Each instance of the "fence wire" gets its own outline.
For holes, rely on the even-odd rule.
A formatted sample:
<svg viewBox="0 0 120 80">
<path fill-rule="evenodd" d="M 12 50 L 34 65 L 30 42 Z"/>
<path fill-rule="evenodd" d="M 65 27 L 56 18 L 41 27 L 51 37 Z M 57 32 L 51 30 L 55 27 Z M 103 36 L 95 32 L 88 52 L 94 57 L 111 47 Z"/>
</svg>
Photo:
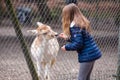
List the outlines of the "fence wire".
<svg viewBox="0 0 120 80">
<path fill-rule="evenodd" d="M 120 23 L 120 11 L 119 0 L 78 0 L 78 4 L 79 8 L 86 17 L 90 20 L 93 31 L 92 34 L 93 35 L 101 50 L 103 55 L 101 59 L 97 60 L 93 70 L 91 80 L 115 80 L 116 78 L 112 76 L 117 73 L 117 65 L 118 59 L 117 55 L 118 51 L 118 34 L 119 30 L 118 30 Z M 32 80 L 32 76 L 31 76 L 29 68 L 26 62 L 26 60 L 21 48 L 21 44 L 19 41 L 18 37 L 15 32 L 14 27 L 14 23 L 12 23 L 11 19 L 12 17 L 10 12 L 9 14 L 6 6 L 5 1 L 6 0 L 0 0 L 0 80 Z M 29 49 L 35 37 L 34 35 L 27 33 L 27 30 L 34 29 L 36 29 L 36 22 L 40 22 L 44 23 L 48 25 L 55 31 L 59 33 L 62 32 L 61 23 L 61 12 L 63 7 L 68 4 L 64 3 L 68 0 L 11 0 L 13 6 L 19 22 L 20 23 L 23 36 Z M 74 52 L 64 52 L 60 50 L 59 51 L 56 62 L 55 64 L 51 70 L 50 76 L 52 80 L 77 80 L 79 65 L 78 61 L 77 60 L 77 53 L 73 51 Z M 64 40 L 58 39 L 58 41 L 60 45 L 61 46 L 66 43 Z"/>
</svg>

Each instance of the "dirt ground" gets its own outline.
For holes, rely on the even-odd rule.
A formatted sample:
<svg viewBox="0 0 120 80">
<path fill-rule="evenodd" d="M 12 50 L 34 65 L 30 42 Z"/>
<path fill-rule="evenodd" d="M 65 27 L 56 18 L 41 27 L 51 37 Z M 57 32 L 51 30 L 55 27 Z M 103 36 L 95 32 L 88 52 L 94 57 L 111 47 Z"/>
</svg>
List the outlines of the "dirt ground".
<svg viewBox="0 0 120 80">
<path fill-rule="evenodd" d="M 15 37 L 14 30 L 9 28 L 7 28 L 6 33 L 2 27 L 0 30 L 0 65 L 0 80 L 32 80 L 29 70 L 27 65 L 23 54 L 21 49 L 20 44 L 17 38 Z M 117 42 L 116 37 L 110 38 L 111 39 L 107 38 L 106 39 L 101 37 L 100 39 L 96 39 L 100 45 L 100 47 L 102 51 L 103 55 L 101 59 L 97 60 L 94 67 L 92 75 L 91 80 L 115 80 L 115 79 L 112 75 L 116 73 L 117 67 L 117 47 L 118 43 Z M 57 57 L 57 61 L 53 68 L 52 68 L 50 76 L 51 76 L 52 80 L 77 80 L 79 65 L 79 64 L 77 60 L 77 53 L 75 52 L 63 52 L 60 50 L 58 55 Z M 27 43 L 29 45 L 30 45 L 33 39 L 33 37 L 29 36 L 26 37 Z M 64 41 L 60 40 L 59 39 L 59 44 L 64 43 Z M 5 32 L 5 34 L 1 34 L 4 32 Z M 26 35 L 28 34 L 23 33 Z M 12 32 L 14 33 L 11 33 Z"/>
</svg>

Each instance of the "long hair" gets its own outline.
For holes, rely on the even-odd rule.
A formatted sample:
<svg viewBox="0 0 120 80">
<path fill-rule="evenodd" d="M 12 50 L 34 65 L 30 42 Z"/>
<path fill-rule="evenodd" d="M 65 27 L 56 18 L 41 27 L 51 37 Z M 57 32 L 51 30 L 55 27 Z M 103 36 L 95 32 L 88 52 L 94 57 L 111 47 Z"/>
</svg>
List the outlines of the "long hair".
<svg viewBox="0 0 120 80">
<path fill-rule="evenodd" d="M 67 5 L 63 8 L 62 15 L 62 23 L 63 33 L 67 35 L 68 36 L 70 36 L 70 32 L 69 27 L 70 29 L 70 24 L 73 20 L 75 23 L 75 25 L 80 27 L 81 28 L 85 28 L 89 33 L 91 31 L 90 24 L 89 20 L 84 16 L 77 6 L 78 5 L 76 5 L 73 3 Z"/>
</svg>

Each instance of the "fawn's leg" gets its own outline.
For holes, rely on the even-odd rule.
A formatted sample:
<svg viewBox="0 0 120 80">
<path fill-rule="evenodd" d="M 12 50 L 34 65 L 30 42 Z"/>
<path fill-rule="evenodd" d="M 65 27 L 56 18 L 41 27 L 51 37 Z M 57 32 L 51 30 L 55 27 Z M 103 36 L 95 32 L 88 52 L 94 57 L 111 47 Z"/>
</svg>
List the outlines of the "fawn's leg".
<svg viewBox="0 0 120 80">
<path fill-rule="evenodd" d="M 49 73 L 50 64 L 49 66 L 48 62 L 45 66 L 45 75 L 44 76 L 45 80 L 50 80 Z"/>
<path fill-rule="evenodd" d="M 53 58 L 50 63 L 51 68 L 54 64 L 56 60 L 56 58 Z"/>
<path fill-rule="evenodd" d="M 40 75 L 41 69 L 39 61 L 36 62 L 37 69 L 37 73 L 40 78 Z"/>
</svg>

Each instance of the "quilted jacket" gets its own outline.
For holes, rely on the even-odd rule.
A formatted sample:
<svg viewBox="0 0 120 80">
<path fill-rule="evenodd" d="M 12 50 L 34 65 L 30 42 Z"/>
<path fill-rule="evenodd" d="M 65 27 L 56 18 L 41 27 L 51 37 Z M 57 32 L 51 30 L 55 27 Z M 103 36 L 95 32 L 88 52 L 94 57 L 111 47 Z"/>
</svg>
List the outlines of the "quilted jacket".
<svg viewBox="0 0 120 80">
<path fill-rule="evenodd" d="M 88 62 L 93 61 L 99 59 L 102 55 L 100 50 L 94 39 L 89 32 L 88 33 L 85 29 L 81 29 L 81 28 L 74 25 L 72 26 L 74 27 L 70 27 L 70 34 L 71 36 L 69 40 L 69 44 L 68 42 L 65 46 L 65 49 L 68 51 L 77 51 L 78 55 L 78 60 L 80 63 L 84 62 Z"/>
</svg>

